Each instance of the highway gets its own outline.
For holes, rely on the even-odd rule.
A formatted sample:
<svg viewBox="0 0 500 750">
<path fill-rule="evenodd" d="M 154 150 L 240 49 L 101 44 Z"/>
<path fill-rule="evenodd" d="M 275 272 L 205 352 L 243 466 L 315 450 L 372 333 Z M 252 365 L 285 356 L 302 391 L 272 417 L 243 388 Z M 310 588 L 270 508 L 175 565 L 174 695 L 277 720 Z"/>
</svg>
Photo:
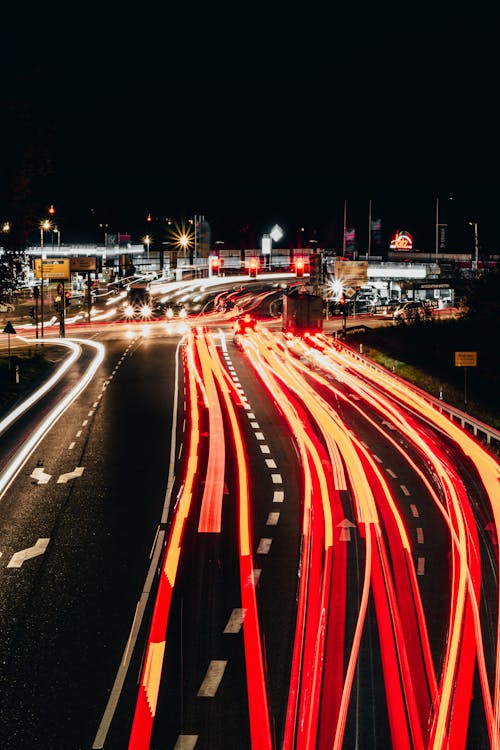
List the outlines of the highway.
<svg viewBox="0 0 500 750">
<path fill-rule="evenodd" d="M 230 309 L 221 309 L 167 329 L 164 323 L 80 328 L 73 361 L 57 383 L 2 433 L 2 475 L 12 474 L 0 491 L 0 631 L 0 743 L 3 748 L 197 748 L 495 748 L 499 747 L 498 538 L 499 463 L 473 437 L 427 403 L 412 387 L 326 334 L 286 340 L 274 324 L 233 339 Z M 37 438 L 13 470 L 9 467 L 32 434 Z M 67 395 L 63 413 L 55 412 Z"/>
</svg>

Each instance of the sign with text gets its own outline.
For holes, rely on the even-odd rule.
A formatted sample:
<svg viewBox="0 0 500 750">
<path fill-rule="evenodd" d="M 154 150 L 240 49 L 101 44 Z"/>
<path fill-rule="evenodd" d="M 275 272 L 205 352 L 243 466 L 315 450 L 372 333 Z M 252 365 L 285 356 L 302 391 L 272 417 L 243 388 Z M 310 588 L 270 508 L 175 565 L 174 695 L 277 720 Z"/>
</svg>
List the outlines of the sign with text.
<svg viewBox="0 0 500 750">
<path fill-rule="evenodd" d="M 455 352 L 455 366 L 464 367 L 473 367 L 477 366 L 477 352 Z"/>
<path fill-rule="evenodd" d="M 335 260 L 335 277 L 342 283 L 344 287 L 355 287 L 367 284 L 368 278 L 368 261 L 351 261 Z"/>
<path fill-rule="evenodd" d="M 70 262 L 71 270 L 75 272 L 82 271 L 88 272 L 89 271 L 96 271 L 96 257 L 72 257 Z"/>
<path fill-rule="evenodd" d="M 53 279 L 58 279 L 69 280 L 70 276 L 70 263 L 69 259 L 44 259 L 44 260 L 37 258 L 35 261 L 35 275 L 37 279 L 42 279 L 42 262 L 43 264 L 43 278 L 48 280 Z"/>
</svg>

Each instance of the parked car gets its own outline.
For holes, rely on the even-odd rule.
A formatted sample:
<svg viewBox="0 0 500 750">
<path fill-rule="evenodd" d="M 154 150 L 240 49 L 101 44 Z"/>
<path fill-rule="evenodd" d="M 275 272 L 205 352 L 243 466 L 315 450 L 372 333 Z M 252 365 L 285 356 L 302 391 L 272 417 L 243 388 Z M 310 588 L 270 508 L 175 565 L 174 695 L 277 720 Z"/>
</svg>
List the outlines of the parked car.
<svg viewBox="0 0 500 750">
<path fill-rule="evenodd" d="M 393 315 L 394 320 L 398 322 L 407 321 L 411 321 L 425 318 L 425 304 L 421 301 L 409 301 L 395 308 Z"/>
</svg>

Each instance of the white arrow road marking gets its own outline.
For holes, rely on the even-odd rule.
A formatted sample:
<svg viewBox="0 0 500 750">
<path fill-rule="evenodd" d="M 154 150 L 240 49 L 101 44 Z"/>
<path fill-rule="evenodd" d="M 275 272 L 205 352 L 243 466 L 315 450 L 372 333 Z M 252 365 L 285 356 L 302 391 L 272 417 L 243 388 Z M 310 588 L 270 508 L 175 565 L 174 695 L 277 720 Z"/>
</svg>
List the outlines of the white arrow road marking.
<svg viewBox="0 0 500 750">
<path fill-rule="evenodd" d="M 43 467 L 36 467 L 33 471 L 30 477 L 36 480 L 38 484 L 47 484 L 50 479 L 52 475 L 45 473 Z"/>
<path fill-rule="evenodd" d="M 82 475 L 85 467 L 75 467 L 74 471 L 63 474 L 60 475 L 56 483 L 65 483 L 71 479 L 78 477 Z"/>
<path fill-rule="evenodd" d="M 350 529 L 355 528 L 355 524 L 351 522 L 346 518 L 336 526 L 341 528 L 339 539 L 339 541 L 351 541 L 351 534 Z"/>
<path fill-rule="evenodd" d="M 40 555 L 44 553 L 51 538 L 39 538 L 34 546 L 17 552 L 13 555 L 7 566 L 9 568 L 20 568 L 25 561 Z"/>
</svg>

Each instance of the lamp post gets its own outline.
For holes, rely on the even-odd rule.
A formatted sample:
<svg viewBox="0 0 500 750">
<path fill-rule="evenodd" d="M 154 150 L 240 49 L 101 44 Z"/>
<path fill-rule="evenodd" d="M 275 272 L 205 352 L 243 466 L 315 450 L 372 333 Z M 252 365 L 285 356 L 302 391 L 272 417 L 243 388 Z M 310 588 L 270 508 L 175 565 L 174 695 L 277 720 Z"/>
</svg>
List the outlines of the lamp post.
<svg viewBox="0 0 500 750">
<path fill-rule="evenodd" d="M 474 258 L 473 266 L 476 277 L 478 274 L 478 222 L 469 221 L 469 225 L 474 227 Z"/>
<path fill-rule="evenodd" d="M 44 331 L 44 272 L 44 261 L 46 258 L 46 254 L 44 251 L 44 231 L 47 231 L 51 229 L 51 222 L 47 219 L 40 222 L 40 231 L 41 253 L 41 269 L 40 273 L 41 277 L 41 292 L 40 296 L 41 306 L 41 331 L 42 345 L 43 347 Z"/>
<path fill-rule="evenodd" d="M 148 268 L 149 268 L 150 256 L 150 246 L 152 239 L 149 235 L 145 235 L 143 239 L 143 243 L 146 247 Z"/>
</svg>

